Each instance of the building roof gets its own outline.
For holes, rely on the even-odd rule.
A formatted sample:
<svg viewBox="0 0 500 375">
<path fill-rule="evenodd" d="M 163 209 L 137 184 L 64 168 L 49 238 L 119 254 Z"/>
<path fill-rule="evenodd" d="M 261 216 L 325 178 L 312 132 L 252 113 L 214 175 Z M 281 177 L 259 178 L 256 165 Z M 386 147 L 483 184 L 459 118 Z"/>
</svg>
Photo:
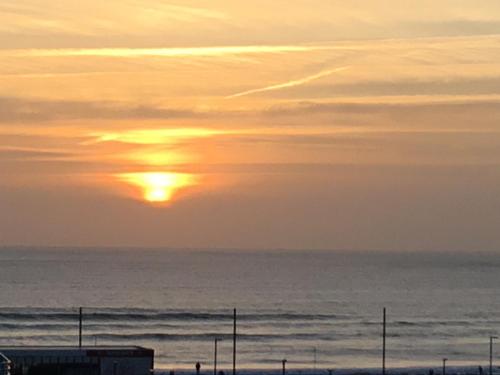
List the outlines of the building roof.
<svg viewBox="0 0 500 375">
<path fill-rule="evenodd" d="M 104 346 L 99 346 L 21 346 L 10 346 L 0 347 L 0 352 L 9 357 L 38 356 L 50 357 L 54 356 L 61 357 L 67 357 L 71 356 L 76 357 L 150 357 L 154 356 L 154 350 L 138 346 Z"/>
</svg>

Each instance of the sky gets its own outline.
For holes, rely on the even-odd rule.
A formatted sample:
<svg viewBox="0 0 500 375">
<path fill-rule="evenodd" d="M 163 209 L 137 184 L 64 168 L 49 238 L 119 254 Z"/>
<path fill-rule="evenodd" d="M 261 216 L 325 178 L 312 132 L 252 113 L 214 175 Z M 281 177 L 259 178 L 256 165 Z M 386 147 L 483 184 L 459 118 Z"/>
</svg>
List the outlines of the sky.
<svg viewBox="0 0 500 375">
<path fill-rule="evenodd" d="M 383 0 L 379 1 L 295 0 L 254 1 L 230 0 L 165 1 L 157 0 L 0 0 L 0 245 L 73 246 L 135 246 L 139 247 L 447 251 L 492 251 L 500 249 L 500 2 L 493 0 Z"/>
</svg>

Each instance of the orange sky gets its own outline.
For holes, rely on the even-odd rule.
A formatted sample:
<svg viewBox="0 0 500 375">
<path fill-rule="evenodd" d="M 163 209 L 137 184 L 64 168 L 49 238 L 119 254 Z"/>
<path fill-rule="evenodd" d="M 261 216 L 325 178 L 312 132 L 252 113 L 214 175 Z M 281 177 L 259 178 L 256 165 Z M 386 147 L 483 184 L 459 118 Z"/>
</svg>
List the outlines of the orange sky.
<svg viewBox="0 0 500 375">
<path fill-rule="evenodd" d="M 494 223 L 500 221 L 499 181 L 500 139 L 500 3 L 496 1 L 357 1 L 176 1 L 142 0 L 77 1 L 21 0 L 0 5 L 0 244 L 272 248 L 486 250 L 500 247 L 500 237 Z"/>
</svg>

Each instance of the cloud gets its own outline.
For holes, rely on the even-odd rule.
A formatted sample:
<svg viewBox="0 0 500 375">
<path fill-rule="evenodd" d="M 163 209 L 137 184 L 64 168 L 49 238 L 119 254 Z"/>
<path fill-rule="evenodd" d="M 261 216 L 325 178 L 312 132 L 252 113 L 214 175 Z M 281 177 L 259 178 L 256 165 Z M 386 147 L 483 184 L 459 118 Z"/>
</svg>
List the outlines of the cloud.
<svg viewBox="0 0 500 375">
<path fill-rule="evenodd" d="M 36 49 L 8 49 L 0 50 L 0 57 L 121 57 L 126 58 L 149 57 L 212 57 L 232 55 L 281 53 L 292 52 L 304 52 L 327 48 L 319 46 L 283 45 L 243 45 L 239 46 L 220 46 L 198 47 L 172 48 L 88 48 Z"/>
<path fill-rule="evenodd" d="M 228 99 L 235 98 L 248 95 L 270 91 L 279 90 L 293 87 L 303 85 L 317 79 L 328 76 L 341 71 L 348 69 L 348 67 L 341 67 L 333 69 L 325 70 L 315 74 L 311 75 L 298 79 L 282 83 L 264 87 L 245 91 L 231 95 L 225 97 Z"/>
<path fill-rule="evenodd" d="M 417 35 L 426 36 L 440 35 L 443 36 L 464 36 L 487 35 L 498 35 L 498 31 L 500 30 L 500 21 L 497 19 L 484 19 L 474 20 L 462 18 L 455 18 L 457 19 L 434 21 L 410 21 L 403 23 L 404 26 L 408 33 L 412 32 Z"/>
<path fill-rule="evenodd" d="M 58 120 L 85 119 L 161 119 L 202 116 L 202 113 L 192 110 L 161 108 L 152 106 L 136 105 L 127 105 L 123 103 L 108 102 L 108 103 L 85 101 L 57 101 L 25 99 L 9 97 L 0 97 L 0 122 L 12 123 L 13 122 L 32 122 Z"/>
<path fill-rule="evenodd" d="M 0 27 L 0 31 L 14 30 L 20 33 L 34 33 L 38 31 L 45 34 L 57 32 L 80 35 L 101 35 L 107 31 L 111 34 L 121 33 L 125 34 L 150 32 L 185 24 L 219 22 L 226 20 L 226 14 L 221 10 L 172 4 L 156 0 L 145 0 L 141 1 L 129 0 L 122 1 L 112 0 L 104 2 L 90 0 L 86 2 L 78 2 L 68 1 L 56 5 L 47 0 L 25 0 L 10 4 L 0 4 L 0 17 L 3 21 Z M 81 17 L 85 14 L 92 15 L 94 17 Z"/>
<path fill-rule="evenodd" d="M 11 161 L 16 161 L 27 160 L 31 161 L 36 160 L 51 160 L 69 157 L 73 155 L 69 152 L 65 152 L 49 150 L 30 149 L 11 147 L 0 147 L 0 158 L 4 161 L 10 160 Z"/>
<path fill-rule="evenodd" d="M 91 0 L 82 2 L 68 1 L 55 3 L 49 0 L 24 0 L 0 4 L 0 45 L 17 48 L 21 45 L 62 47 L 67 46 L 157 46 L 167 42 L 181 46 L 209 45 L 215 42 L 223 45 L 249 43 L 293 43 L 317 41 L 365 39 L 450 35 L 472 35 L 497 33 L 499 6 L 495 1 L 478 5 L 472 0 L 461 1 L 459 6 L 448 0 L 428 2 L 420 6 L 409 6 L 405 2 L 390 0 L 372 3 L 364 2 L 362 7 L 346 1 L 260 1 L 249 4 L 242 1 L 219 1 L 201 2 L 179 2 L 171 3 L 158 0 L 109 0 L 105 1 Z"/>
<path fill-rule="evenodd" d="M 500 94 L 500 76 L 496 75 L 486 76 L 482 77 L 436 77 L 432 79 L 410 79 L 406 78 L 386 80 L 370 80 L 360 81 L 353 83 L 316 83 L 309 85 L 290 88 L 290 89 L 274 95 L 274 97 L 289 99 L 311 98 L 325 98 L 352 97 L 357 98 L 375 96 L 379 97 L 390 96 L 407 96 L 426 95 L 430 97 L 437 97 L 446 95 L 463 96 Z"/>
<path fill-rule="evenodd" d="M 190 127 L 188 128 L 178 128 L 156 129 L 144 129 L 115 132 L 98 132 L 91 135 L 97 138 L 94 142 L 119 142 L 135 144 L 148 145 L 162 144 L 177 143 L 181 140 L 208 137 L 223 134 L 223 130 L 217 130 L 205 128 L 198 128 Z"/>
<path fill-rule="evenodd" d="M 429 110 L 442 111 L 449 113 L 458 111 L 465 112 L 473 110 L 482 112 L 487 111 L 500 111 L 500 98 L 496 97 L 488 97 L 476 99 L 464 98 L 447 98 L 439 100 L 431 98 L 422 98 L 410 101 L 379 100 L 374 102 L 362 101 L 364 102 L 333 101 L 329 102 L 305 101 L 271 106 L 265 113 L 276 116 L 286 115 L 313 114 L 329 113 L 361 115 L 363 114 L 386 113 L 398 113 L 402 114 L 412 112 L 424 112 Z"/>
<path fill-rule="evenodd" d="M 152 135 L 158 135 L 157 129 L 168 129 L 166 136 L 176 129 L 193 128 L 195 132 L 199 129 L 208 129 L 212 133 L 225 128 L 224 135 L 231 129 L 237 134 L 246 129 L 252 131 L 260 129 L 281 127 L 287 124 L 279 122 L 278 118 L 295 123 L 304 123 L 304 116 L 317 116 L 317 126 L 325 125 L 325 119 L 329 126 L 336 125 L 340 127 L 347 124 L 342 121 L 348 118 L 361 124 L 369 122 L 376 128 L 377 122 L 365 115 L 378 115 L 387 118 L 406 118 L 413 124 L 415 118 L 429 117 L 429 122 L 433 120 L 432 116 L 444 115 L 454 117 L 459 114 L 469 121 L 472 115 L 477 117 L 479 123 L 497 119 L 500 114 L 500 96 L 485 95 L 487 96 L 454 96 L 440 97 L 426 96 L 406 98 L 381 97 L 365 98 L 359 100 L 301 101 L 290 101 L 283 104 L 252 108 L 241 109 L 232 107 L 219 107 L 208 110 L 199 110 L 195 108 L 165 107 L 150 105 L 138 105 L 134 103 L 106 101 L 73 101 L 43 100 L 14 97 L 0 97 L 0 123 L 11 124 L 36 124 L 43 122 L 66 120 L 168 120 L 187 119 L 191 121 L 186 125 L 159 123 L 150 124 Z M 433 125 L 437 128 L 452 124 L 448 121 Z M 216 123 L 206 122 L 211 119 L 217 119 Z M 405 123 L 401 123 L 399 128 L 404 128 Z"/>
<path fill-rule="evenodd" d="M 498 124 L 500 120 L 500 97 L 491 97 L 487 96 L 480 98 L 451 97 L 438 99 L 425 97 L 415 98 L 411 101 L 404 99 L 398 101 L 393 98 L 383 99 L 374 97 L 371 102 L 363 100 L 359 102 L 337 101 L 307 101 L 270 106 L 262 115 L 262 120 L 274 127 L 287 126 L 303 127 L 312 126 L 330 128 L 349 133 L 358 132 L 389 131 L 394 133 L 403 132 L 420 132 L 425 131 L 437 133 L 458 132 L 468 132 L 479 133 L 499 131 Z"/>
</svg>

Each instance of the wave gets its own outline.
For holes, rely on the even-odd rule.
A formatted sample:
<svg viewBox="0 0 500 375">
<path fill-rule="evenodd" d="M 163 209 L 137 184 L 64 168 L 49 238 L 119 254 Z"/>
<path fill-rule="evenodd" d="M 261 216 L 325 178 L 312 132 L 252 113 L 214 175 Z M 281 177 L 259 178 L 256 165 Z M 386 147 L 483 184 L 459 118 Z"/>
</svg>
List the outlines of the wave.
<svg viewBox="0 0 500 375">
<path fill-rule="evenodd" d="M 142 312 L 144 313 L 119 311 L 113 312 L 84 312 L 84 320 L 97 321 L 163 321 L 167 320 L 174 321 L 232 321 L 233 314 L 202 312 Z M 4 311 L 0 310 L 0 319 L 4 320 L 21 321 L 78 321 L 78 313 L 69 311 Z M 333 314 L 312 314 L 290 313 L 260 313 L 252 314 L 244 313 L 238 314 L 237 319 L 241 321 L 259 321 L 274 320 L 279 321 L 302 320 L 317 321 L 338 319 L 342 318 Z"/>
<path fill-rule="evenodd" d="M 95 339 L 101 342 L 117 343 L 130 341 L 143 343 L 176 341 L 181 343 L 211 341 L 215 337 L 230 340 L 232 314 L 225 311 L 195 311 L 125 308 L 106 308 L 92 309 L 84 309 L 84 335 L 87 340 Z M 281 344 L 298 341 L 326 341 L 333 342 L 344 340 L 356 341 L 363 337 L 370 340 L 380 337 L 381 321 L 337 314 L 314 314 L 283 311 L 265 311 L 261 312 L 249 312 L 238 314 L 239 340 L 250 342 L 277 342 Z M 0 339 L 2 343 L 23 342 L 74 342 L 78 328 L 78 312 L 72 309 L 26 308 L 0 308 Z M 433 339 L 437 337 L 443 339 L 459 337 L 482 337 L 490 330 L 484 324 L 494 324 L 498 319 L 482 321 L 476 327 L 477 321 L 461 319 L 454 320 L 428 319 L 421 317 L 414 319 L 405 318 L 388 322 L 388 337 L 402 341 L 406 339 Z M 464 335 L 464 327 L 468 331 Z"/>
<path fill-rule="evenodd" d="M 147 341 L 151 340 L 158 341 L 211 341 L 216 337 L 225 340 L 232 340 L 232 334 L 209 333 L 191 334 L 180 334 L 158 333 L 126 334 L 105 333 L 105 334 L 96 334 L 97 339 L 113 341 L 118 340 L 128 340 L 132 341 L 137 340 L 143 340 Z M 298 333 L 294 334 L 238 334 L 237 337 L 239 341 L 258 341 L 281 340 L 315 340 L 328 339 L 324 336 L 312 333 Z"/>
<path fill-rule="evenodd" d="M 90 336 L 92 337 L 84 336 L 88 339 L 92 338 L 101 341 L 108 341 L 110 342 L 121 341 L 211 341 L 216 337 L 225 340 L 232 340 L 232 334 L 211 333 L 189 334 L 179 334 L 159 333 L 97 333 Z M 331 336 L 320 335 L 312 333 L 297 333 L 293 334 L 238 334 L 237 336 L 239 341 L 260 341 L 283 340 L 332 340 Z M 36 341 L 75 341 L 79 336 L 75 335 L 45 334 L 31 335 L 0 336 L 0 341 L 21 341 L 25 340 Z"/>
<path fill-rule="evenodd" d="M 411 327 L 424 327 L 447 326 L 453 326 L 457 327 L 472 326 L 477 324 L 477 322 L 468 320 L 410 320 L 412 321 L 404 320 L 396 321 L 388 322 L 388 326 Z M 363 326 L 379 326 L 383 323 L 379 321 L 362 321 L 358 323 Z M 483 321 L 480 323 L 496 324 L 500 323 L 500 321 L 494 320 L 489 321 Z"/>
</svg>

